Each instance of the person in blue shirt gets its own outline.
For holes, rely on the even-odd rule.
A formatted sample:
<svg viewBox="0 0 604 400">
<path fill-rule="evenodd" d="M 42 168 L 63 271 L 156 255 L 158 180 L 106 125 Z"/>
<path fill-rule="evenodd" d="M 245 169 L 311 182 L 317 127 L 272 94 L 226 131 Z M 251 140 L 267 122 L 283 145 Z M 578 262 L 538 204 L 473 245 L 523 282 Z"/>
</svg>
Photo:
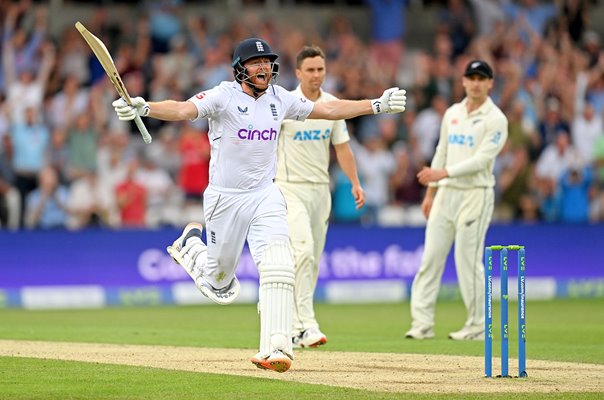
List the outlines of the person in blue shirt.
<svg viewBox="0 0 604 400">
<path fill-rule="evenodd" d="M 67 188 L 59 183 L 59 176 L 57 171 L 50 166 L 43 167 L 38 176 L 38 188 L 31 192 L 27 198 L 27 209 L 26 225 L 31 228 L 51 229 L 56 228 L 65 228 L 67 220 L 68 212 L 67 206 L 69 193 Z"/>
<path fill-rule="evenodd" d="M 566 223 L 585 223 L 589 221 L 590 195 L 590 191 L 592 183 L 592 172 L 590 168 L 585 168 L 573 167 L 566 170 L 560 179 L 559 188 L 560 186 L 560 221 Z"/>
</svg>

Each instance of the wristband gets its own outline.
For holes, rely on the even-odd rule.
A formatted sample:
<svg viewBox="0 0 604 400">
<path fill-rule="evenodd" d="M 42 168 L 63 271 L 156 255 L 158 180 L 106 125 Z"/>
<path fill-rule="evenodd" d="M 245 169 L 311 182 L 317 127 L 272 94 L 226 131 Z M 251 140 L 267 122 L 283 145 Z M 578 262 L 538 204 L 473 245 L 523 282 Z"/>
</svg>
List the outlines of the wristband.
<svg viewBox="0 0 604 400">
<path fill-rule="evenodd" d="M 372 100 L 371 101 L 371 106 L 374 114 L 379 114 L 383 112 L 384 111 L 381 103 L 380 99 L 374 99 Z"/>
</svg>

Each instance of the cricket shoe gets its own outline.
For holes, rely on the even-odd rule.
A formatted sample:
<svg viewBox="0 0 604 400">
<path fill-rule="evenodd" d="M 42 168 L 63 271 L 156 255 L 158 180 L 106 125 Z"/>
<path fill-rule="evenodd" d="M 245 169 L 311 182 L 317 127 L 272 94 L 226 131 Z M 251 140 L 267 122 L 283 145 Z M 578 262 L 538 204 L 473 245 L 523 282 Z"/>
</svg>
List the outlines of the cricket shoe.
<svg viewBox="0 0 604 400">
<path fill-rule="evenodd" d="M 203 272 L 202 268 L 203 262 L 197 263 L 198 258 L 202 256 L 207 256 L 207 248 L 201 239 L 203 228 L 203 224 L 192 222 L 187 225 L 180 236 L 173 242 L 172 246 L 167 246 L 167 251 L 176 263 L 180 265 L 188 274 L 192 278 L 200 292 L 211 300 L 218 304 L 225 305 L 230 304 L 235 301 L 239 294 L 240 290 L 240 284 L 235 276 L 226 287 L 219 289 L 215 288 L 202 277 Z M 188 240 L 195 237 L 200 238 L 187 244 Z"/>
<path fill-rule="evenodd" d="M 449 333 L 448 338 L 455 340 L 485 340 L 485 329 L 483 325 L 467 325 L 458 331 L 453 332 Z"/>
<path fill-rule="evenodd" d="M 321 332 L 318 328 L 310 328 L 292 338 L 292 346 L 295 348 L 302 348 L 307 347 L 314 348 L 318 347 L 327 343 L 327 338 L 325 334 Z"/>
<path fill-rule="evenodd" d="M 251 362 L 261 369 L 265 369 L 272 370 L 277 372 L 282 373 L 288 370 L 291 366 L 292 358 L 280 350 L 274 350 L 268 357 L 264 357 L 259 353 L 251 358 Z"/>
<path fill-rule="evenodd" d="M 405 338 L 412 339 L 421 340 L 426 339 L 430 339 L 434 338 L 434 333 L 433 328 L 430 327 L 426 328 L 422 328 L 412 327 L 410 330 L 405 333 Z"/>
</svg>

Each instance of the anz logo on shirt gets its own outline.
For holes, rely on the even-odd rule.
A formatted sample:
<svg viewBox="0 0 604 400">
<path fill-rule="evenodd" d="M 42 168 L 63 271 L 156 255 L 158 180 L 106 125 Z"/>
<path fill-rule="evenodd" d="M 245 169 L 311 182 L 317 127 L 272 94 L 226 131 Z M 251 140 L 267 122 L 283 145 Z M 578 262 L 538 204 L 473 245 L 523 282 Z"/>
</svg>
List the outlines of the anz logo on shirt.
<svg viewBox="0 0 604 400">
<path fill-rule="evenodd" d="M 502 134 L 500 131 L 497 131 L 494 136 L 491 140 L 492 143 L 498 145 L 501 140 Z"/>
<path fill-rule="evenodd" d="M 458 134 L 450 134 L 448 137 L 448 142 L 449 144 L 473 147 L 475 146 L 474 139 L 474 137 L 470 135 Z"/>
<path fill-rule="evenodd" d="M 306 141 L 329 140 L 331 133 L 331 129 L 326 129 L 325 131 L 319 130 L 311 130 L 297 131 L 294 136 L 293 141 Z"/>
</svg>

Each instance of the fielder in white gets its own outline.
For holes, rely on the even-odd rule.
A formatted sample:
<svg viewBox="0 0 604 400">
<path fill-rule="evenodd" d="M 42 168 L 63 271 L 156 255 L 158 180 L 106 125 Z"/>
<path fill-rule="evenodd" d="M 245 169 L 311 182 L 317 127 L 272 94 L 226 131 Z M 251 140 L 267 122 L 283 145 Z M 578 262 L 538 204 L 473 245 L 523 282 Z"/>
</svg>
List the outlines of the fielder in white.
<svg viewBox="0 0 604 400">
<path fill-rule="evenodd" d="M 203 225 L 196 223 L 187 224 L 182 234 L 168 249 L 170 256 L 189 273 L 202 294 L 219 304 L 230 304 L 237 298 L 240 286 L 235 273 L 246 239 L 260 276 L 259 302 L 260 324 L 260 349 L 250 361 L 260 368 L 283 372 L 290 368 L 293 358 L 291 333 L 295 276 L 294 265 L 290 252 L 285 199 L 274 181 L 278 138 L 283 119 L 301 120 L 312 118 L 336 120 L 374 113 L 394 113 L 404 111 L 406 100 L 405 91 L 394 88 L 387 89 L 380 98 L 372 100 L 338 100 L 322 103 L 315 103 L 293 94 L 273 83 L 278 74 L 277 56 L 263 39 L 251 38 L 241 42 L 235 50 L 232 64 L 235 81 L 224 82 L 209 90 L 200 92 L 186 101 L 167 100 L 158 102 L 148 102 L 139 97 L 132 99 L 132 107 L 119 98 L 112 104 L 121 120 L 132 120 L 137 114 L 168 121 L 191 120 L 208 117 L 211 146 L 210 171 L 210 183 L 204 194 L 204 208 L 207 245 L 202 240 Z"/>
<path fill-rule="evenodd" d="M 352 184 L 352 194 L 358 208 L 363 207 L 365 200 L 365 194 L 359 180 L 354 156 L 349 144 L 350 139 L 345 121 L 309 119 L 305 121 L 285 120 L 279 137 L 276 182 L 285 196 L 287 207 L 287 217 L 295 267 L 294 305 L 293 314 L 292 341 L 293 347 L 315 347 L 327 343 L 327 337 L 320 329 L 314 313 L 313 299 L 318 277 L 320 259 L 324 248 L 331 209 L 331 199 L 329 180 L 330 143 L 333 144 L 338 162 Z M 305 46 L 296 56 L 296 76 L 301 84 L 291 93 L 317 103 L 323 103 L 337 98 L 321 90 L 326 75 L 325 56 L 322 50 L 315 46 Z"/>
<path fill-rule="evenodd" d="M 488 95 L 493 83 L 493 71 L 485 61 L 477 60 L 469 63 L 462 79 L 466 95 L 464 100 L 451 106 L 443 117 L 439 141 L 430 167 L 426 167 L 417 174 L 420 183 L 429 185 L 421 207 L 428 220 L 425 233 L 425 246 L 421 266 L 412 284 L 411 305 L 412 327 L 406 334 L 406 338 L 423 339 L 434 337 L 434 326 L 435 306 L 448 253 L 455 241 L 454 259 L 462 298 L 467 311 L 467 317 L 463 329 L 449 334 L 449 338 L 457 340 L 484 339 L 484 277 L 483 252 L 485 237 L 493 213 L 495 179 L 493 175 L 494 161 L 506 141 L 508 133 L 508 122 L 505 116 Z"/>
</svg>

